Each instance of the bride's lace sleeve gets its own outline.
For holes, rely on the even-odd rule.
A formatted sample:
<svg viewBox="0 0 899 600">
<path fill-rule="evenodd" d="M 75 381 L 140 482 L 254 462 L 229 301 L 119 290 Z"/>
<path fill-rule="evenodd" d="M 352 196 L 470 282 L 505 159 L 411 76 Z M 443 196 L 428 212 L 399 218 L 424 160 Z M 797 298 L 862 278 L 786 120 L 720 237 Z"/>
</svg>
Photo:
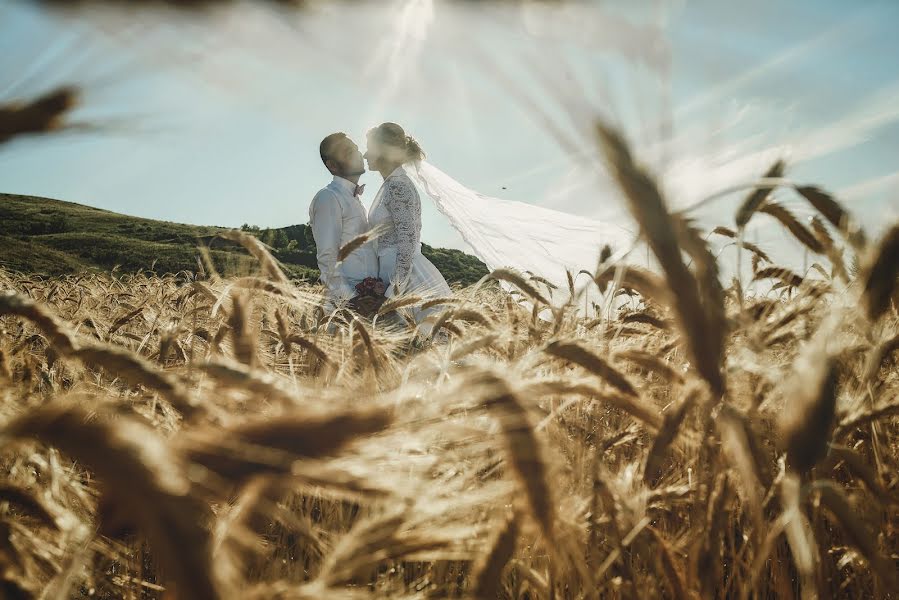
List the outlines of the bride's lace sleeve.
<svg viewBox="0 0 899 600">
<path fill-rule="evenodd" d="M 421 215 L 421 207 L 419 195 L 413 184 L 408 179 L 400 177 L 394 177 L 387 180 L 385 199 L 385 205 L 391 214 L 394 225 L 397 242 L 396 270 L 394 276 L 394 286 L 402 289 L 406 284 L 411 270 L 413 257 L 420 243 Z"/>
</svg>

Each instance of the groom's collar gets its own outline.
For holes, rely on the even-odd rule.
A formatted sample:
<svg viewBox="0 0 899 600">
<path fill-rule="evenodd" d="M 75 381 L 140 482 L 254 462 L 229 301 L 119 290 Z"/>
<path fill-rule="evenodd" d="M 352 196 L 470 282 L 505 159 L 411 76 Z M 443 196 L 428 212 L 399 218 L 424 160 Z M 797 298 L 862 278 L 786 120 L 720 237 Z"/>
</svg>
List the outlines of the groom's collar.
<svg viewBox="0 0 899 600">
<path fill-rule="evenodd" d="M 339 176 L 334 176 L 333 183 L 341 189 L 347 191 L 351 195 L 353 195 L 355 191 L 357 185 L 351 181 L 346 179 Z"/>
</svg>

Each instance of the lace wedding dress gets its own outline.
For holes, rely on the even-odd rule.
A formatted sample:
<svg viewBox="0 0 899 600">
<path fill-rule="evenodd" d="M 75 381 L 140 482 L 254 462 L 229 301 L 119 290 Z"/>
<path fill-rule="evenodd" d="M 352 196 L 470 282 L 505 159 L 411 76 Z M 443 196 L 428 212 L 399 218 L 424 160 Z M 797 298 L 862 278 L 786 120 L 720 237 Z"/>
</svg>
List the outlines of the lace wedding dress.
<svg viewBox="0 0 899 600">
<path fill-rule="evenodd" d="M 382 228 L 383 233 L 375 240 L 379 262 L 379 277 L 389 286 L 385 295 L 389 298 L 400 294 L 413 295 L 425 298 L 449 297 L 452 292 L 439 270 L 421 253 L 421 201 L 419 192 L 403 167 L 399 167 L 386 178 L 372 203 L 369 213 L 369 226 Z M 421 332 L 427 336 L 431 327 L 422 320 L 446 307 L 437 306 L 426 310 L 413 307 L 412 312 Z"/>
</svg>

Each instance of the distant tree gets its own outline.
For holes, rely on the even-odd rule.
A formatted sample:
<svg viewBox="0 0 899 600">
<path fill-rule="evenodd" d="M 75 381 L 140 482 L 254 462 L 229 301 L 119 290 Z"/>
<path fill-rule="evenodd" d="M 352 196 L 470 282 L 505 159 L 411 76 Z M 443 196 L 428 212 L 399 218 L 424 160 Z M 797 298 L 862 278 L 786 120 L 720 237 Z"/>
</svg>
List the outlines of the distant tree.
<svg viewBox="0 0 899 600">
<path fill-rule="evenodd" d="M 305 240 L 307 247 L 311 249 L 315 249 L 315 242 L 314 237 L 312 232 L 312 228 L 307 226 L 303 230 L 303 236 Z"/>
<path fill-rule="evenodd" d="M 280 249 L 286 248 L 290 242 L 286 232 L 282 229 L 277 229 L 272 232 L 272 240 L 270 244 L 273 248 Z"/>
</svg>

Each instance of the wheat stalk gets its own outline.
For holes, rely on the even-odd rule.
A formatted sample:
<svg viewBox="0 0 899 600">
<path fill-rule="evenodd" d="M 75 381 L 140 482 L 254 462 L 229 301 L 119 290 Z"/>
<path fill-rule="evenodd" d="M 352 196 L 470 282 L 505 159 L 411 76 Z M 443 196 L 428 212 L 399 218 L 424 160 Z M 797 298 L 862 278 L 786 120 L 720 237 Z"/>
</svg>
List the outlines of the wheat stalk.
<svg viewBox="0 0 899 600">
<path fill-rule="evenodd" d="M 615 388 L 629 396 L 639 397 L 637 390 L 624 374 L 610 366 L 604 359 L 589 350 L 581 344 L 574 342 L 564 342 L 556 341 L 550 343 L 544 350 L 549 354 L 578 365 L 602 378 Z"/>
<path fill-rule="evenodd" d="M 656 483 L 661 475 L 662 465 L 668 449 L 674 441 L 687 413 L 698 399 L 699 392 L 694 389 L 685 395 L 683 399 L 676 408 L 665 415 L 663 423 L 656 436 L 647 457 L 643 472 L 643 480 L 647 483 Z"/>
<path fill-rule="evenodd" d="M 868 317 L 872 321 L 876 320 L 886 312 L 897 289 L 897 280 L 899 280 L 899 225 L 895 225 L 885 233 L 876 249 L 874 249 L 863 271 L 863 299 Z"/>
<path fill-rule="evenodd" d="M 493 279 L 500 281 L 505 281 L 515 286 L 527 296 L 541 304 L 548 305 L 549 301 L 538 292 L 524 277 L 512 270 L 508 269 L 498 269 L 491 272 L 487 277 Z"/>
<path fill-rule="evenodd" d="M 630 209 L 640 226 L 642 232 L 663 270 L 679 326 L 683 332 L 695 361 L 697 370 L 708 382 L 716 395 L 723 391 L 724 385 L 720 370 L 720 356 L 715 354 L 718 344 L 705 344 L 705 333 L 709 328 L 703 309 L 699 289 L 695 278 L 683 262 L 677 234 L 678 227 L 666 207 L 661 194 L 651 177 L 641 168 L 636 165 L 623 139 L 610 128 L 600 125 L 598 129 L 605 153 L 617 182 L 628 200 Z"/>
<path fill-rule="evenodd" d="M 735 217 L 735 222 L 738 228 L 744 228 L 748 223 L 752 216 L 765 202 L 773 191 L 773 187 L 765 185 L 757 188 L 746 197 L 739 207 Z M 785 165 L 784 161 L 779 159 L 767 171 L 764 176 L 765 179 L 781 178 L 784 175 Z"/>
<path fill-rule="evenodd" d="M 473 568 L 471 579 L 472 600 L 491 600 L 499 597 L 502 591 L 502 575 L 507 565 L 513 556 L 519 533 L 517 517 L 513 514 L 506 518 L 505 522 L 497 530 L 489 551 L 483 556 Z"/>
<path fill-rule="evenodd" d="M 811 469 L 825 454 L 834 424 L 838 379 L 838 365 L 834 358 L 814 358 L 808 357 L 809 368 L 797 373 L 786 410 L 780 421 L 782 443 L 791 467 L 800 473 L 804 473 Z"/>
<path fill-rule="evenodd" d="M 779 279 L 783 283 L 796 288 L 802 286 L 804 279 L 795 273 L 783 267 L 772 266 L 757 270 L 753 277 L 754 281 L 771 278 Z"/>
<path fill-rule="evenodd" d="M 374 228 L 355 237 L 338 249 L 337 262 L 339 265 L 354 252 L 366 244 L 378 238 L 383 232 L 383 228 L 379 227 Z"/>
<path fill-rule="evenodd" d="M 775 202 L 767 202 L 758 210 L 773 217 L 786 227 L 796 239 L 814 253 L 823 253 L 824 249 L 822 243 L 804 226 L 799 221 L 790 211 L 781 205 Z"/>
<path fill-rule="evenodd" d="M 419 304 L 422 302 L 422 297 L 412 295 L 396 298 L 386 302 L 380 307 L 377 313 L 379 316 L 393 312 L 402 308 Z"/>
<path fill-rule="evenodd" d="M 899 579 L 891 560 L 883 556 L 876 542 L 876 537 L 860 519 L 857 510 L 852 506 L 843 489 L 833 482 L 826 480 L 820 480 L 813 483 L 813 489 L 817 496 L 820 503 L 837 521 L 854 546 L 859 549 L 872 570 L 883 583 L 887 589 L 896 589 L 899 585 Z"/>
<path fill-rule="evenodd" d="M 261 241 L 255 237 L 245 232 L 237 230 L 218 232 L 218 236 L 228 240 L 236 242 L 243 246 L 260 264 L 264 272 L 273 279 L 277 283 L 286 285 L 289 283 L 287 278 L 274 258 Z"/>
<path fill-rule="evenodd" d="M 480 372 L 473 381 L 481 390 L 483 397 L 482 403 L 498 421 L 505 439 L 507 460 L 518 478 L 533 516 L 547 540 L 553 539 L 556 519 L 553 501 L 554 494 L 548 480 L 548 470 L 543 457 L 542 443 L 536 435 L 528 413 L 521 401 L 511 390 L 504 380 L 493 373 Z"/>
<path fill-rule="evenodd" d="M 796 191 L 802 196 L 823 216 L 838 230 L 845 235 L 851 244 L 857 249 L 863 248 L 866 243 L 866 237 L 863 230 L 855 223 L 848 211 L 827 192 L 816 186 L 795 186 Z"/>
<path fill-rule="evenodd" d="M 232 309 L 228 316 L 228 323 L 235 357 L 241 362 L 251 368 L 257 363 L 255 335 L 251 332 L 251 307 L 247 298 L 238 294 L 232 294 Z"/>
<path fill-rule="evenodd" d="M 668 291 L 663 280 L 652 272 L 633 266 L 623 266 L 618 269 L 607 269 L 595 277 L 594 281 L 603 293 L 608 293 L 608 287 L 610 283 L 616 283 L 619 289 L 631 290 L 639 294 L 648 301 L 654 301 L 663 304 L 669 304 Z"/>
</svg>

